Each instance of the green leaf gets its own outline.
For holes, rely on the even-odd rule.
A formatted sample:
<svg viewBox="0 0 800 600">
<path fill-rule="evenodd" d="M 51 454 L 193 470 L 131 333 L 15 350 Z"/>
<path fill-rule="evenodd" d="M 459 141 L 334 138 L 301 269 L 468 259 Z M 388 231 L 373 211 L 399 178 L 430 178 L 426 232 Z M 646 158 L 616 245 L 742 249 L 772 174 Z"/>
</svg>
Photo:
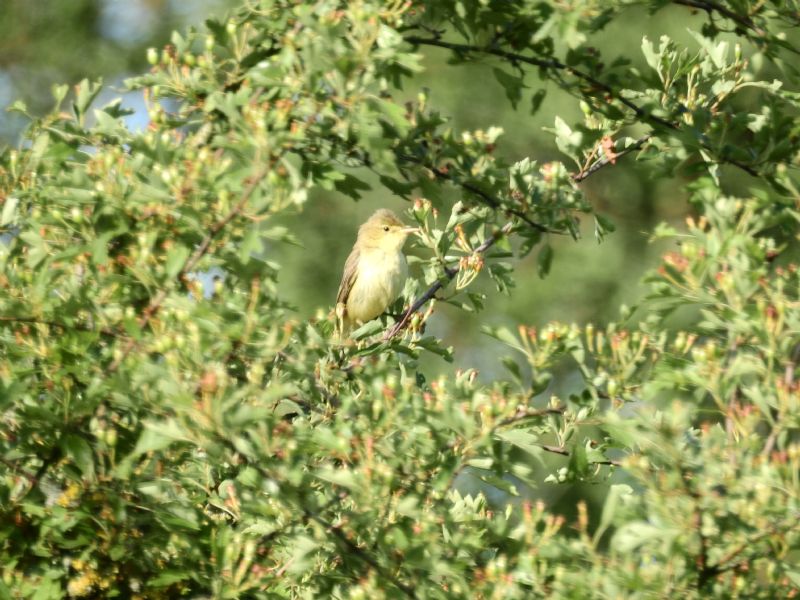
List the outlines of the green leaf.
<svg viewBox="0 0 800 600">
<path fill-rule="evenodd" d="M 239 252 L 239 258 L 242 264 L 247 264 L 252 256 L 260 254 L 263 249 L 263 244 L 258 225 L 249 227 L 240 245 Z"/>
<path fill-rule="evenodd" d="M 555 116 L 555 127 L 554 131 L 556 144 L 560 151 L 574 160 L 578 164 L 580 164 L 579 156 L 581 144 L 583 139 L 582 132 L 573 130 L 560 116 Z"/>
<path fill-rule="evenodd" d="M 541 461 L 543 450 L 539 445 L 539 436 L 531 432 L 524 429 L 510 429 L 501 431 L 496 434 L 498 438 L 519 448 Z"/>
<path fill-rule="evenodd" d="M 569 469 L 573 476 L 579 478 L 583 478 L 587 476 L 589 472 L 589 462 L 586 449 L 583 445 L 577 444 L 570 450 Z"/>
<path fill-rule="evenodd" d="M 328 468 L 324 468 L 316 471 L 316 476 L 323 480 L 346 488 L 352 490 L 358 489 L 360 483 L 354 472 L 350 469 L 338 468 L 340 469 Z"/>
<path fill-rule="evenodd" d="M 82 123 L 85 116 L 91 104 L 102 90 L 102 79 L 92 83 L 88 79 L 84 79 L 76 86 L 75 95 L 75 99 L 73 103 L 73 109 L 77 120 Z"/>
<path fill-rule="evenodd" d="M 401 105 L 391 101 L 380 98 L 374 98 L 372 101 L 379 112 L 393 128 L 396 134 L 401 137 L 406 136 L 410 128 L 410 123 L 406 116 L 406 109 Z"/>
<path fill-rule="evenodd" d="M 531 101 L 530 114 L 532 115 L 536 114 L 539 110 L 546 96 L 546 89 L 538 89 L 532 96 Z"/>
<path fill-rule="evenodd" d="M 148 580 L 146 585 L 151 588 L 162 587 L 168 587 L 176 583 L 190 578 L 190 573 L 186 571 L 170 570 L 162 570 L 154 577 Z"/>
<path fill-rule="evenodd" d="M 509 357 L 502 357 L 501 361 L 504 367 L 509 371 L 516 381 L 521 383 L 522 377 L 519 365 L 513 358 Z"/>
<path fill-rule="evenodd" d="M 2 213 L 0 217 L 0 226 L 6 226 L 12 223 L 16 222 L 17 213 L 17 209 L 19 202 L 18 198 L 9 196 L 5 200 L 3 204 Z"/>
<path fill-rule="evenodd" d="M 497 80 L 505 90 L 506 96 L 511 103 L 512 108 L 516 109 L 517 106 L 522 97 L 522 91 L 525 87 L 522 76 L 518 76 L 512 75 L 498 68 L 493 68 L 493 72 Z"/>
<path fill-rule="evenodd" d="M 546 277 L 550 270 L 553 258 L 553 252 L 551 244 L 544 244 L 539 252 L 537 263 L 539 277 L 542 278 Z"/>
<path fill-rule="evenodd" d="M 645 36 L 642 40 L 641 49 L 647 63 L 653 70 L 660 72 L 660 65 L 661 55 L 655 49 L 651 41 Z"/>
<path fill-rule="evenodd" d="M 626 484 L 612 484 L 610 488 L 605 500 L 602 511 L 600 521 L 593 537 L 593 542 L 596 547 L 603 535 L 611 524 L 617 511 L 620 501 L 634 493 L 632 488 Z"/>
<path fill-rule="evenodd" d="M 190 249 L 181 244 L 177 243 L 172 246 L 167 253 L 165 265 L 165 271 L 168 278 L 175 278 L 183 268 L 190 254 Z"/>
<path fill-rule="evenodd" d="M 81 436 L 74 434 L 65 434 L 60 443 L 64 455 L 70 459 L 80 470 L 85 478 L 93 479 L 95 474 L 94 461 L 94 452 L 90 444 Z"/>
<path fill-rule="evenodd" d="M 333 182 L 333 185 L 336 190 L 355 200 L 362 198 L 362 192 L 371 190 L 371 186 L 367 183 L 356 177 L 347 173 L 339 173 L 340 177 Z"/>
<path fill-rule="evenodd" d="M 147 423 L 130 455 L 132 457 L 137 457 L 142 454 L 158 451 L 163 449 L 178 441 L 186 441 L 186 432 L 173 418 L 163 422 L 155 422 Z"/>
<path fill-rule="evenodd" d="M 606 234 L 615 231 L 616 227 L 613 222 L 603 215 L 596 212 L 594 216 L 595 220 L 595 236 L 599 243 L 605 238 Z"/>
<path fill-rule="evenodd" d="M 654 525 L 639 521 L 635 521 L 626 524 L 620 527 L 615 534 L 612 540 L 612 546 L 614 550 L 623 554 L 630 554 L 638 549 L 651 543 L 668 544 L 674 533 Z"/>
</svg>

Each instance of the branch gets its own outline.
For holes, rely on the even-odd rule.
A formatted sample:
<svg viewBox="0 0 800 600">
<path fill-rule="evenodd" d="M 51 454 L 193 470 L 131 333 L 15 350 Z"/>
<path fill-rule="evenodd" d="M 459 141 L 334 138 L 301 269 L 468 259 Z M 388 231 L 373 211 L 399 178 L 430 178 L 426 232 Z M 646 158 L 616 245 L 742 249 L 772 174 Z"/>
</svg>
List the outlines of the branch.
<svg viewBox="0 0 800 600">
<path fill-rule="evenodd" d="M 401 581 L 397 578 L 389 573 L 366 551 L 351 540 L 342 532 L 341 528 L 330 523 L 308 509 L 302 508 L 303 511 L 307 518 L 313 520 L 324 527 L 333 534 L 340 543 L 345 546 L 350 553 L 357 557 L 363 562 L 374 568 L 379 575 L 391 583 L 409 598 L 416 598 L 417 596 L 413 587 Z"/>
<path fill-rule="evenodd" d="M 556 59 L 542 59 L 505 51 L 495 47 L 481 47 L 464 44 L 446 42 L 437 38 L 422 38 L 418 36 L 406 36 L 405 41 L 414 45 L 427 45 L 440 47 L 462 53 L 474 52 L 495 55 L 509 60 L 513 62 L 519 62 L 539 67 L 546 70 L 555 71 L 565 71 L 597 88 L 633 111 L 640 119 L 674 130 L 678 128 L 676 124 L 657 116 L 642 108 L 633 102 L 621 96 L 618 92 L 608 85 L 585 72 L 570 66 Z"/>
<path fill-rule="evenodd" d="M 422 160 L 412 156 L 403 154 L 398 154 L 399 159 L 416 164 L 428 169 L 439 179 L 448 181 L 481 198 L 486 205 L 496 210 L 503 208 L 507 214 L 512 215 L 520 219 L 532 228 L 543 233 L 550 233 L 562 235 L 563 232 L 551 229 L 539 223 L 534 221 L 523 212 L 515 208 L 502 207 L 502 203 L 498 199 L 484 191 L 479 187 L 471 183 L 458 181 L 455 177 L 436 167 L 426 163 Z"/>
<path fill-rule="evenodd" d="M 606 156 L 594 163 L 589 167 L 571 175 L 574 182 L 577 183 L 581 182 L 593 174 L 609 164 L 613 164 L 611 157 Z M 646 134 L 638 139 L 632 144 L 618 153 L 613 157 L 613 161 L 639 149 L 652 139 L 652 134 Z"/>
<path fill-rule="evenodd" d="M 15 472 L 19 468 L 18 474 L 28 480 L 32 485 L 38 482 L 37 478 L 35 474 L 29 473 L 24 470 L 20 469 L 17 464 L 4 458 L 0 457 L 0 463 L 4 464 L 9 470 L 9 472 Z"/>
<path fill-rule="evenodd" d="M 563 415 L 567 408 L 562 406 L 561 407 L 557 407 L 541 409 L 533 409 L 521 408 L 517 410 L 515 414 L 504 419 L 495 425 L 494 429 L 496 429 L 517 423 L 518 422 L 531 418 L 535 418 L 550 415 Z"/>
<path fill-rule="evenodd" d="M 753 559 L 751 558 L 746 558 L 736 561 L 734 559 L 752 545 L 766 537 L 773 535 L 783 529 L 794 529 L 800 522 L 800 515 L 795 515 L 794 517 L 780 523 L 777 523 L 768 529 L 761 531 L 752 537 L 746 540 L 729 552 L 714 565 L 707 566 L 707 571 L 710 577 L 716 576 L 720 574 L 736 568 Z"/>
<path fill-rule="evenodd" d="M 703 525 L 702 520 L 703 516 L 703 512 L 700 506 L 700 496 L 692 493 L 695 503 L 695 507 L 693 515 L 693 527 L 698 533 L 700 545 L 700 552 L 697 558 L 697 586 L 698 590 L 703 590 L 707 585 L 709 580 L 715 576 L 714 570 L 709 566 L 708 551 L 708 538 L 703 532 Z"/>
<path fill-rule="evenodd" d="M 542 59 L 502 50 L 495 47 L 482 47 L 443 41 L 437 38 L 423 38 L 416 36 L 406 36 L 405 41 L 414 45 L 426 45 L 439 47 L 462 53 L 474 52 L 488 54 L 504 58 L 514 63 L 524 63 L 552 71 L 565 71 L 582 80 L 592 85 L 631 110 L 640 119 L 653 125 L 657 125 L 671 131 L 676 131 L 680 129 L 679 125 L 666 119 L 657 116 L 646 110 L 624 97 L 612 87 L 589 74 L 568 65 L 556 59 Z M 762 176 L 757 170 L 735 159 L 726 158 L 721 160 L 736 167 L 755 177 Z M 703 144 L 703 149 L 712 150 L 708 144 Z"/>
<path fill-rule="evenodd" d="M 208 233 L 187 260 L 177 275 L 176 280 L 181 281 L 196 267 L 199 262 L 207 253 L 212 242 L 223 229 L 242 211 L 259 184 L 267 174 L 267 169 L 263 169 L 252 177 L 244 190 L 238 203 L 221 219 L 211 226 Z M 141 329 L 145 328 L 158 311 L 169 293 L 168 287 L 163 287 L 152 299 L 140 317 L 138 325 Z M 115 372 L 137 344 L 136 339 L 131 339 L 124 348 L 120 356 L 113 361 L 109 368 L 109 373 Z"/>
<path fill-rule="evenodd" d="M 88 325 L 80 324 L 66 324 L 30 316 L 23 316 L 1 315 L 0 322 L 19 323 L 45 325 L 61 329 L 63 331 L 73 331 L 92 332 L 115 337 L 121 334 L 107 328 L 96 329 Z"/>
<path fill-rule="evenodd" d="M 725 17 L 733 21 L 744 29 L 748 29 L 762 37 L 767 35 L 765 31 L 756 25 L 749 17 L 738 14 L 732 11 L 719 3 L 712 0 L 673 0 L 675 4 L 681 5 L 706 11 L 709 15 L 714 12 L 716 12 Z"/>
<path fill-rule="evenodd" d="M 572 455 L 569 450 L 563 447 L 543 444 L 535 444 L 539 447 L 548 452 L 568 457 Z M 622 463 L 620 461 L 610 460 L 591 461 L 590 464 L 621 467 Z"/>
<path fill-rule="evenodd" d="M 444 278 L 439 279 L 435 282 L 403 313 L 401 317 L 383 336 L 384 341 L 388 340 L 395 336 L 401 331 L 407 327 L 410 320 L 414 313 L 434 297 L 436 293 L 454 278 L 460 270 L 460 267 L 445 267 Z M 502 237 L 508 234 L 513 226 L 510 221 L 500 229 L 496 231 L 479 246 L 474 250 L 474 254 L 482 254 L 498 241 Z"/>
<path fill-rule="evenodd" d="M 296 498 L 295 503 L 306 519 L 312 520 L 324 527 L 335 536 L 338 542 L 346 548 L 348 552 L 373 568 L 381 578 L 391 583 L 398 589 L 410 598 L 417 598 L 414 587 L 401 581 L 385 569 L 373 556 L 347 537 L 340 527 L 334 525 L 323 518 L 316 512 L 305 506 L 300 500 Z M 254 468 L 264 478 L 271 481 L 277 480 L 267 469 L 257 462 L 247 460 L 248 465 Z M 236 454 L 241 454 L 234 444 L 226 438 L 220 437 L 219 440 L 223 445 Z M 347 495 L 338 494 L 322 507 L 323 510 L 343 500 Z"/>
</svg>

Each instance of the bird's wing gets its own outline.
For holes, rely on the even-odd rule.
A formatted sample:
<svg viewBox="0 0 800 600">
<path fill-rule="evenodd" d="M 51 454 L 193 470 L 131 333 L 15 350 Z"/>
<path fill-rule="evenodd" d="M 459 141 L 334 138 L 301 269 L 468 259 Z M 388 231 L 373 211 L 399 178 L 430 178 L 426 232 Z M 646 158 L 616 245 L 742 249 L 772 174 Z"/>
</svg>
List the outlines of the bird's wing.
<svg viewBox="0 0 800 600">
<path fill-rule="evenodd" d="M 359 250 L 354 248 L 348 257 L 345 264 L 342 278 L 337 295 L 337 304 L 342 303 L 346 305 L 351 290 L 356 280 L 357 274 L 357 267 L 359 259 Z"/>
</svg>

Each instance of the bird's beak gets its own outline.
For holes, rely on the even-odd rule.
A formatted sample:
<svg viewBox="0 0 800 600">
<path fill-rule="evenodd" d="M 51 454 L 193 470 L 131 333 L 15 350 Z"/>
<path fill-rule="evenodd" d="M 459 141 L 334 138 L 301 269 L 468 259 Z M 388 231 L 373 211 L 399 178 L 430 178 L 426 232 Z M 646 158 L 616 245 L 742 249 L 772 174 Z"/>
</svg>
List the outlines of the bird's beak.
<svg viewBox="0 0 800 600">
<path fill-rule="evenodd" d="M 419 227 L 405 227 L 400 231 L 402 231 L 407 234 L 417 233 L 421 230 L 420 229 Z"/>
</svg>

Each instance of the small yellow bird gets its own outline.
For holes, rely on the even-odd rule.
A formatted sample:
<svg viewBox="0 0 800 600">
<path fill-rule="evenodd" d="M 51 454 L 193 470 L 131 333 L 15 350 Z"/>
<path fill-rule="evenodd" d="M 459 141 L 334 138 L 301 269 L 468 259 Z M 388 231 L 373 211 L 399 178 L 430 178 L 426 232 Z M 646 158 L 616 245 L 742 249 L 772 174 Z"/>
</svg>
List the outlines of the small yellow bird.
<svg viewBox="0 0 800 600">
<path fill-rule="evenodd" d="M 343 275 L 337 295 L 336 314 L 342 322 L 342 332 L 347 331 L 355 324 L 362 324 L 381 315 L 392 302 L 398 297 L 404 285 L 407 275 L 407 263 L 402 249 L 408 234 L 419 230 L 415 227 L 408 227 L 389 209 L 379 209 L 359 229 L 356 242 L 346 261 Z"/>
</svg>

